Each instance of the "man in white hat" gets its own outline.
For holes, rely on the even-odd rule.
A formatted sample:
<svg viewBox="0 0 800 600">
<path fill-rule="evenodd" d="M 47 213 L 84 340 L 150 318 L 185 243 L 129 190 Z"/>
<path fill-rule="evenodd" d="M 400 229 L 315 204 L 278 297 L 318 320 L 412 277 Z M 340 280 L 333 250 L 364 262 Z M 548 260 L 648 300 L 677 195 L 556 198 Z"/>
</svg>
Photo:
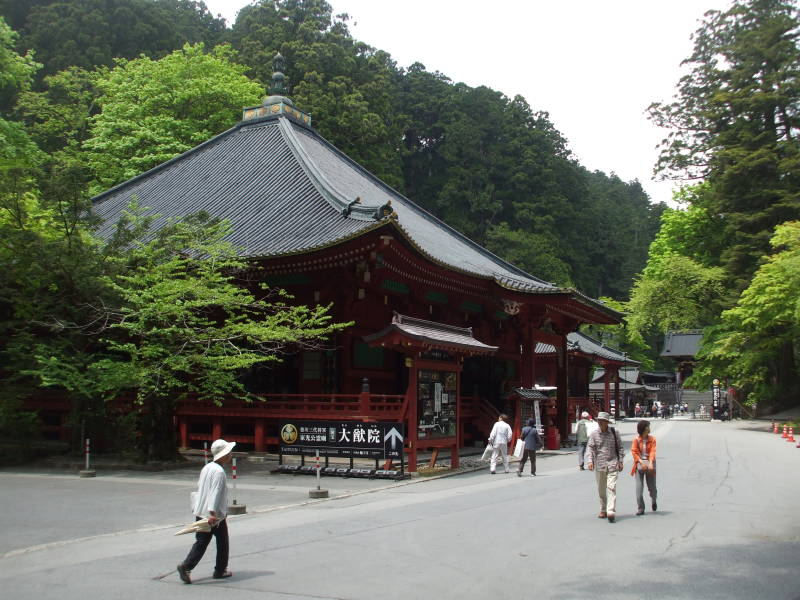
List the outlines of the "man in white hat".
<svg viewBox="0 0 800 600">
<path fill-rule="evenodd" d="M 610 416 L 608 412 L 600 412 L 596 418 L 600 428 L 591 432 L 588 439 L 585 459 L 589 470 L 595 472 L 601 508 L 598 518 L 607 518 L 610 523 L 614 523 L 615 519 L 616 485 L 619 471 L 623 468 L 624 449 L 617 431 L 609 426 Z"/>
<path fill-rule="evenodd" d="M 229 542 L 226 518 L 227 512 L 227 478 L 223 465 L 231 461 L 231 452 L 236 443 L 218 439 L 211 444 L 211 452 L 214 460 L 208 463 L 201 471 L 198 481 L 198 489 L 193 495 L 193 512 L 197 521 L 206 517 L 212 530 L 208 532 L 197 531 L 196 540 L 185 560 L 178 565 L 177 570 L 182 581 L 187 584 L 192 584 L 190 573 L 202 558 L 213 536 L 216 541 L 217 554 L 213 578 L 220 579 L 229 577 L 233 574 L 228 570 Z"/>
</svg>

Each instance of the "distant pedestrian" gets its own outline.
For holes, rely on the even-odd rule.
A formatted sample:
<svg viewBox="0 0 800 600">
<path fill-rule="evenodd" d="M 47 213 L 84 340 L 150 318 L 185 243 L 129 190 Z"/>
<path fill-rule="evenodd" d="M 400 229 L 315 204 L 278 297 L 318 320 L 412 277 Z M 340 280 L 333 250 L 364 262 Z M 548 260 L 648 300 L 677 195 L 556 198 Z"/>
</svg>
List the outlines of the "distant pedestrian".
<svg viewBox="0 0 800 600">
<path fill-rule="evenodd" d="M 637 419 L 641 417 L 641 413 L 642 409 L 640 403 L 636 402 L 634 409 L 634 414 Z"/>
<path fill-rule="evenodd" d="M 636 484 L 637 516 L 645 513 L 643 494 L 644 483 L 646 482 L 651 501 L 652 511 L 657 511 L 656 464 L 656 439 L 650 433 L 650 422 L 642 419 L 637 425 L 638 436 L 633 441 L 631 445 L 631 452 L 633 459 L 633 467 L 630 475 L 636 476 Z"/>
<path fill-rule="evenodd" d="M 202 558 L 213 536 L 216 542 L 216 561 L 213 578 L 220 579 L 229 578 L 233 574 L 227 569 L 229 554 L 229 542 L 226 517 L 227 513 L 227 478 L 223 465 L 231 461 L 231 452 L 236 443 L 218 439 L 211 444 L 211 451 L 214 461 L 207 463 L 200 473 L 197 491 L 192 494 L 192 507 L 196 520 L 207 519 L 212 530 L 208 532 L 197 531 L 195 542 L 186 558 L 178 565 L 177 570 L 182 581 L 187 584 L 192 584 L 190 573 Z"/>
<path fill-rule="evenodd" d="M 520 439 L 524 441 L 525 446 L 517 472 L 517 476 L 521 477 L 527 460 L 530 458 L 531 469 L 531 475 L 536 476 L 536 451 L 542 447 L 542 442 L 535 425 L 535 420 L 532 418 L 527 421 L 527 426 L 522 429 Z"/>
<path fill-rule="evenodd" d="M 600 428 L 590 434 L 586 451 L 586 460 L 588 469 L 595 472 L 600 505 L 599 518 L 607 518 L 610 523 L 615 522 L 616 486 L 619 472 L 623 467 L 624 452 L 618 432 L 613 428 L 609 426 L 610 416 L 607 412 L 599 412 L 597 419 Z"/>
<path fill-rule="evenodd" d="M 584 459 L 589 433 L 589 420 L 590 414 L 586 411 L 581 412 L 581 417 L 576 426 L 576 435 L 577 451 L 579 470 L 585 470 L 584 463 Z"/>
<path fill-rule="evenodd" d="M 492 429 L 488 441 L 493 447 L 490 462 L 490 473 L 495 475 L 498 455 L 501 455 L 505 469 L 505 473 L 509 473 L 509 465 L 508 446 L 512 437 L 512 431 L 510 426 L 506 423 L 507 415 L 501 414 Z"/>
</svg>

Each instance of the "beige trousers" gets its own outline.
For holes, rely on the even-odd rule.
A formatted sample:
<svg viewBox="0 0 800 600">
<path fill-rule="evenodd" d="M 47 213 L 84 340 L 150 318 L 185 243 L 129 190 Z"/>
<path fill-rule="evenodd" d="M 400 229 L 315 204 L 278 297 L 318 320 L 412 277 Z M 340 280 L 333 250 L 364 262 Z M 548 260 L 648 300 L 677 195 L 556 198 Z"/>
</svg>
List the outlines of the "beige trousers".
<svg viewBox="0 0 800 600">
<path fill-rule="evenodd" d="M 616 487 L 618 475 L 618 471 L 595 470 L 595 474 L 600 502 L 600 510 L 610 515 L 615 515 L 616 497 Z"/>
</svg>

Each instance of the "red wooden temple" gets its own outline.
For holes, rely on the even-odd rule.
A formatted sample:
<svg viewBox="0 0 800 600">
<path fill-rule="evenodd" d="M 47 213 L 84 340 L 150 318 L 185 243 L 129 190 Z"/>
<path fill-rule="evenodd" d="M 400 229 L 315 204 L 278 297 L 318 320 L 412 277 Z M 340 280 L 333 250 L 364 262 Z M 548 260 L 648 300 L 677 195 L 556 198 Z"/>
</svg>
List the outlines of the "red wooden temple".
<svg viewBox="0 0 800 600">
<path fill-rule="evenodd" d="M 415 470 L 417 450 L 448 448 L 457 462 L 457 447 L 483 440 L 500 411 L 513 415 L 516 430 L 534 398 L 542 403 L 544 425 L 556 427 L 564 439 L 577 407 L 592 408 L 587 391 L 592 363 L 613 367 L 614 361 L 587 348 L 585 338 L 569 341 L 581 324 L 619 323 L 620 314 L 575 290 L 547 283 L 488 252 L 392 189 L 323 139 L 311 126 L 311 118 L 276 92 L 259 106 L 245 109 L 242 121 L 229 130 L 191 150 L 94 198 L 94 210 L 105 223 L 100 233 L 107 236 L 133 197 L 156 218 L 154 228 L 170 219 L 203 210 L 232 223 L 231 241 L 240 247 L 267 285 L 285 289 L 302 305 L 330 304 L 336 321 L 356 323 L 320 349 L 288 356 L 281 364 L 258 367 L 242 375 L 245 385 L 262 400 L 248 403 L 232 399 L 220 406 L 192 398 L 180 403 L 175 417 L 181 446 L 189 447 L 224 436 L 256 451 L 265 451 L 277 445 L 277 421 L 287 418 L 405 421 L 410 470 Z M 537 383 L 557 388 L 550 398 L 534 390 Z"/>
</svg>

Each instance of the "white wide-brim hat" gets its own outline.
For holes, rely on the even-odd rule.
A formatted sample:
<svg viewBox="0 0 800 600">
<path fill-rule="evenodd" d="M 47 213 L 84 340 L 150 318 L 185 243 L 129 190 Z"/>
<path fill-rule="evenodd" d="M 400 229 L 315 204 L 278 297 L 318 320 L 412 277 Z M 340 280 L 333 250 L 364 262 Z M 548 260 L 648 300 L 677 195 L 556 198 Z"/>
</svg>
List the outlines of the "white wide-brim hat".
<svg viewBox="0 0 800 600">
<path fill-rule="evenodd" d="M 605 412 L 599 412 L 597 416 L 597 421 L 601 420 L 610 421 L 610 417 L 609 413 Z"/>
<path fill-rule="evenodd" d="M 223 439 L 218 439 L 212 443 L 211 447 L 211 451 L 214 461 L 225 456 L 230 453 L 236 444 L 236 442 L 228 442 Z"/>
</svg>

